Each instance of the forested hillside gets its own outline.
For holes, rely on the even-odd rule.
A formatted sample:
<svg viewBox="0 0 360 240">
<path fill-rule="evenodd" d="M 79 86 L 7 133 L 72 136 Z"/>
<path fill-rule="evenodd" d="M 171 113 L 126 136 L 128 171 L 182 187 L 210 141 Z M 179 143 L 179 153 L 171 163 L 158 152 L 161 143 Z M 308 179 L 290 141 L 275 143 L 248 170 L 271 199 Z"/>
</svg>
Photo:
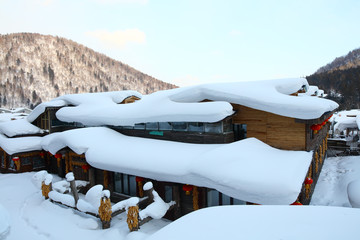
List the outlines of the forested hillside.
<svg viewBox="0 0 360 240">
<path fill-rule="evenodd" d="M 19 33 L 15 34 L 0 35 L 0 106 L 9 108 L 13 107 L 26 106 L 31 108 L 40 103 L 64 94 L 90 92 L 96 92 L 125 90 L 129 89 L 138 91 L 145 94 L 160 90 L 174 88 L 174 85 L 160 81 L 137 70 L 119 61 L 117 61 L 77 43 L 60 37 L 30 33 Z"/>
</svg>

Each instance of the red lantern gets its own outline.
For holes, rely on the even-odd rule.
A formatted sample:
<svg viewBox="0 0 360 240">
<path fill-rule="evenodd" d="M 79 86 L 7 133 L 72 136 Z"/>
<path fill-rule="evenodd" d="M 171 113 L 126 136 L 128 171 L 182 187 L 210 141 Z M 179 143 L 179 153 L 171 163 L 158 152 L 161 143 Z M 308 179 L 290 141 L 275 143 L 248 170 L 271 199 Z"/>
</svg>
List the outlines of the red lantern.
<svg viewBox="0 0 360 240">
<path fill-rule="evenodd" d="M 62 158 L 62 154 L 57 153 L 57 154 L 54 155 L 54 157 L 58 159 Z"/>
<path fill-rule="evenodd" d="M 143 179 L 145 178 L 141 177 L 136 176 L 136 182 L 142 182 L 145 180 Z"/>
<path fill-rule="evenodd" d="M 186 195 L 190 195 L 190 193 L 193 189 L 193 186 L 191 185 L 185 184 L 187 185 L 183 185 L 182 189 L 183 187 L 183 191 L 185 191 Z"/>
<path fill-rule="evenodd" d="M 313 130 L 315 134 L 320 130 L 322 126 L 320 125 L 322 124 L 315 124 L 311 126 L 311 130 Z"/>
<path fill-rule="evenodd" d="M 40 152 L 39 154 L 41 158 L 44 158 L 45 154 L 44 152 Z"/>
<path fill-rule="evenodd" d="M 290 205 L 304 205 L 299 202 L 299 201 L 296 201 Z"/>
<path fill-rule="evenodd" d="M 313 179 L 309 177 L 308 176 L 305 180 L 305 184 L 310 185 L 313 183 Z"/>
<path fill-rule="evenodd" d="M 15 162 L 19 161 L 20 160 L 19 157 L 14 157 L 11 159 Z"/>
<path fill-rule="evenodd" d="M 82 165 L 81 168 L 85 171 L 83 172 L 87 172 L 90 168 L 90 165 L 86 164 Z"/>
</svg>

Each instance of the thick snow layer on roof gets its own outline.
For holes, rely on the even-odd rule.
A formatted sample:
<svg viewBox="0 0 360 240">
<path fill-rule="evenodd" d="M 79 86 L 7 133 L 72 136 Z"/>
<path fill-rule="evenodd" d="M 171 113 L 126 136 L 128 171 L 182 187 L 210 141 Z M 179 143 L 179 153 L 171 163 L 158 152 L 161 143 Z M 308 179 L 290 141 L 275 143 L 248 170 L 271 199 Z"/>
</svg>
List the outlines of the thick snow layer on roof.
<svg viewBox="0 0 360 240">
<path fill-rule="evenodd" d="M 66 95 L 56 98 L 51 101 L 43 103 L 37 106 L 33 111 L 27 118 L 29 122 L 32 122 L 39 116 L 44 112 L 47 107 L 61 107 L 70 105 L 79 106 L 87 106 L 84 108 L 90 108 L 98 106 L 103 107 L 108 106 L 112 106 L 122 102 L 125 99 L 131 96 L 135 96 L 141 98 L 142 96 L 141 94 L 135 91 L 115 91 L 113 92 L 92 93 L 72 94 Z M 81 110 L 85 107 L 80 107 Z"/>
<path fill-rule="evenodd" d="M 215 189 L 235 198 L 247 201 L 264 204 L 289 204 L 295 201 L 300 191 L 312 157 L 312 152 L 294 151 L 286 151 L 273 148 L 254 138 L 247 139 L 229 144 L 191 144 L 140 138 L 125 136 L 107 128 L 100 127 L 96 128 L 77 129 L 45 136 L 42 144 L 44 149 L 54 153 L 67 146 L 78 154 L 84 153 L 89 164 L 96 168 L 150 178 L 154 180 L 176 182 L 211 188 Z"/>
<path fill-rule="evenodd" d="M 0 147 L 6 152 L 11 155 L 16 153 L 29 152 L 29 151 L 42 150 L 42 148 L 41 144 L 42 138 L 40 137 L 26 137 L 12 138 L 8 138 L 2 134 L 0 134 Z"/>
<path fill-rule="evenodd" d="M 4 112 L 6 113 L 0 113 L 0 122 L 5 122 L 17 119 L 22 119 L 27 117 L 28 115 L 29 114 L 21 113 L 8 113 Z"/>
<path fill-rule="evenodd" d="M 21 135 L 36 134 L 43 133 L 43 130 L 35 126 L 30 123 L 25 119 L 16 119 L 18 120 L 9 121 L 0 123 L 0 133 L 2 133 L 10 137 L 15 137 L 13 136 Z"/>
<path fill-rule="evenodd" d="M 316 119 L 323 115 L 325 112 L 332 111 L 338 107 L 338 104 L 330 100 L 317 98 L 313 98 L 308 96 L 290 96 L 289 94 L 295 93 L 304 86 L 308 86 L 307 80 L 302 78 L 295 79 L 286 79 L 259 81 L 221 84 L 209 84 L 192 87 L 190 87 L 181 92 L 172 96 L 171 99 L 178 102 L 184 102 L 199 101 L 205 99 L 217 101 L 221 100 L 276 114 L 283 116 L 301 119 Z"/>
<path fill-rule="evenodd" d="M 173 94 L 182 91 L 179 89 L 161 91 L 148 95 L 144 96 L 141 100 L 134 103 L 117 105 L 111 104 L 81 104 L 76 107 L 65 107 L 59 110 L 56 115 L 60 120 L 68 122 L 80 122 L 87 126 L 110 125 L 118 126 L 119 125 L 131 126 L 137 123 L 154 122 L 177 122 L 181 121 L 196 122 L 217 122 L 234 113 L 231 104 L 224 102 L 182 103 L 177 102 L 170 99 Z"/>
<path fill-rule="evenodd" d="M 354 240 L 359 239 L 360 231 L 358 224 L 360 220 L 360 210 L 348 208 L 315 206 L 224 206 L 220 207 L 204 208 L 186 215 L 163 228 L 149 237 L 148 240 L 165 240 L 170 239 L 174 240 L 193 239 L 242 239 L 253 240 L 264 239 L 271 240 L 286 239 L 290 240 L 317 239 L 343 239 Z"/>
<path fill-rule="evenodd" d="M 341 132 L 347 129 L 348 128 L 356 128 L 360 129 L 360 110 L 354 109 L 352 110 L 342 111 L 335 114 L 331 120 L 335 123 L 334 127 L 334 131 L 338 131 Z"/>
<path fill-rule="evenodd" d="M 304 86 L 308 85 L 306 79 L 288 79 L 248 82 L 210 84 L 160 91 L 143 97 L 141 100 L 131 104 L 116 105 L 112 104 L 88 104 L 84 103 L 80 104 L 76 107 L 64 107 L 57 112 L 57 116 L 60 120 L 68 122 L 80 122 L 88 126 L 111 125 L 133 125 L 137 123 L 154 122 L 178 122 L 182 121 L 193 122 L 216 122 L 234 113 L 230 103 L 234 103 L 284 116 L 302 119 L 314 119 L 318 118 L 326 112 L 331 111 L 338 107 L 338 104 L 330 100 L 313 98 L 305 95 L 297 97 L 288 95 L 296 92 Z M 207 99 L 214 102 L 200 102 Z"/>
</svg>

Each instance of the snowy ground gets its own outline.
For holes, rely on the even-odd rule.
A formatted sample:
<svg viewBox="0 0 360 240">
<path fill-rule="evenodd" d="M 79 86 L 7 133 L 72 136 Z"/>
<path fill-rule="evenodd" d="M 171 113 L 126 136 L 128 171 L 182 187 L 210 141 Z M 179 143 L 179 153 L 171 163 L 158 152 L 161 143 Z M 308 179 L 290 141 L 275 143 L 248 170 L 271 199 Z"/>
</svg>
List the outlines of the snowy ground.
<svg viewBox="0 0 360 240">
<path fill-rule="evenodd" d="M 213 233 L 206 239 L 216 239 L 233 234 L 248 239 L 302 239 L 303 235 L 299 238 L 292 238 L 297 231 L 309 232 L 330 227 L 329 231 L 322 230 L 316 234 L 305 238 L 316 239 L 360 239 L 360 230 L 355 226 L 360 220 L 360 210 L 350 208 L 346 190 L 348 183 L 360 178 L 360 157 L 335 157 L 326 160 L 315 191 L 311 205 L 340 206 L 340 208 L 310 206 L 312 207 L 286 206 L 237 206 L 222 208 L 213 208 L 203 211 L 199 211 L 168 226 L 169 221 L 163 220 L 153 220 L 141 227 L 140 231 L 129 234 L 124 213 L 113 219 L 111 229 L 102 230 L 98 220 L 89 216 L 85 217 L 74 210 L 65 208 L 44 200 L 39 189 L 35 188 L 31 180 L 34 173 L 14 174 L 0 174 L 0 239 L 13 240 L 23 239 L 34 240 L 78 239 L 83 238 L 87 240 L 98 239 L 138 240 L 143 239 L 170 239 L 175 236 L 179 239 L 185 238 L 196 239 L 203 235 L 201 231 L 212 233 L 206 230 L 211 228 Z M 232 227 L 228 228 L 223 219 L 230 215 L 236 219 L 244 219 L 240 222 L 232 221 Z M 200 228 L 194 227 L 201 218 L 200 222 L 207 222 L 211 225 L 200 225 Z M 188 227 L 188 231 L 181 230 L 182 224 Z M 337 226 L 335 218 L 342 223 Z M 234 226 L 234 222 L 236 226 L 242 226 L 241 229 Z"/>
</svg>

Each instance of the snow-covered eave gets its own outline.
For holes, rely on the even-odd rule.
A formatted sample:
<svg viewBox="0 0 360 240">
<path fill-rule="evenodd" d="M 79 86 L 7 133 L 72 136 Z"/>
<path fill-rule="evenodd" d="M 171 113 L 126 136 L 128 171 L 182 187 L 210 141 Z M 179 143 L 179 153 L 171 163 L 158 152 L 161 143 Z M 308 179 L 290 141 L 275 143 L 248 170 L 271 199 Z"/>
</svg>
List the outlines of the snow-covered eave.
<svg viewBox="0 0 360 240">
<path fill-rule="evenodd" d="M 42 150 L 41 141 L 42 141 L 42 137 L 26 137 L 8 138 L 2 134 L 0 134 L 0 146 L 6 153 L 10 155 L 29 152 Z"/>
<path fill-rule="evenodd" d="M 235 198 L 262 204 L 289 204 L 295 201 L 299 194 L 312 157 L 312 152 L 278 150 L 267 145 L 256 139 L 252 138 L 228 144 L 192 144 L 141 138 L 125 136 L 107 128 L 88 128 L 47 135 L 42 143 L 42 147 L 53 154 L 63 148 L 68 147 L 78 154 L 85 153 L 87 162 L 95 168 L 134 175 L 161 181 L 189 184 L 215 189 Z"/>
<path fill-rule="evenodd" d="M 14 120 L 0 123 L 0 132 L 9 137 L 21 136 L 30 135 L 34 135 L 43 134 L 44 132 L 43 130 L 37 127 L 30 123 L 25 119 L 16 119 L 18 120 Z"/>
</svg>

